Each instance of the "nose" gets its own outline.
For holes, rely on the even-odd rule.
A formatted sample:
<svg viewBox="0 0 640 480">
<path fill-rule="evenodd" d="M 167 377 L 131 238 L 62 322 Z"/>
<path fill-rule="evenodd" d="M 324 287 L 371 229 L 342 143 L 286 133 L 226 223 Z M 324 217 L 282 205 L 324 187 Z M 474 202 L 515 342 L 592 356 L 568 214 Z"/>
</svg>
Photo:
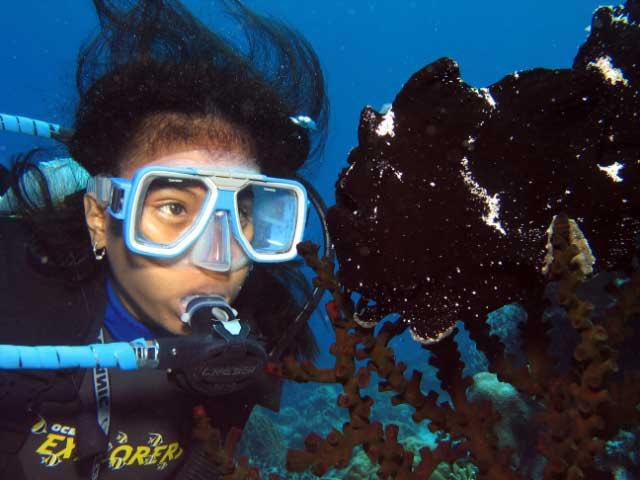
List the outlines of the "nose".
<svg viewBox="0 0 640 480">
<path fill-rule="evenodd" d="M 225 272 L 235 270 L 244 266 L 248 263 L 248 259 L 243 249 L 233 235 L 231 226 L 229 213 L 225 210 L 216 210 L 212 216 L 210 221 L 193 248 L 192 255 L 192 260 L 194 264 L 202 268 L 218 272 Z"/>
</svg>

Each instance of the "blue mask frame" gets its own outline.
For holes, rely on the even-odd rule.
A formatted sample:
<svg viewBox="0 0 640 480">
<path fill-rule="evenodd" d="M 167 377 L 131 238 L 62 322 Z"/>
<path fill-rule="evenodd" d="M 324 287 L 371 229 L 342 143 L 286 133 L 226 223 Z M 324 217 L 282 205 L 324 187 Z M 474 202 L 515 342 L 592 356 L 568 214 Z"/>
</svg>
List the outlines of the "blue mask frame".
<svg viewBox="0 0 640 480">
<path fill-rule="evenodd" d="M 276 178 L 254 173 L 243 173 L 207 168 L 184 167 L 147 166 L 138 169 L 131 180 L 116 177 L 96 176 L 91 179 L 87 188 L 87 193 L 93 196 L 103 205 L 107 206 L 107 211 L 112 217 L 123 221 L 123 234 L 126 246 L 131 252 L 141 255 L 161 259 L 170 259 L 183 255 L 192 247 L 208 226 L 215 212 L 226 212 L 230 220 L 231 232 L 248 257 L 254 262 L 269 263 L 290 261 L 297 256 L 296 245 L 302 240 L 308 207 L 307 193 L 305 187 L 298 182 L 288 179 Z M 140 239 L 136 231 L 136 218 L 143 186 L 148 179 L 162 176 L 201 180 L 209 189 L 203 206 L 197 218 L 185 234 L 174 244 L 160 246 Z M 239 191 L 250 184 L 272 189 L 276 187 L 292 193 L 296 199 L 294 216 L 291 220 L 291 238 L 286 251 L 263 253 L 256 250 L 242 234 L 236 198 Z"/>
</svg>

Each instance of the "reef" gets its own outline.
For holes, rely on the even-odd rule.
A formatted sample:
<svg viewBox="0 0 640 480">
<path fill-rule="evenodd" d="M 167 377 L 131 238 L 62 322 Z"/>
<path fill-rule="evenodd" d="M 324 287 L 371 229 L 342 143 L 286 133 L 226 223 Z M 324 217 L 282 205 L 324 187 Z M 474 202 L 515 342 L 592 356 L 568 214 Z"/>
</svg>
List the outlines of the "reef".
<svg viewBox="0 0 640 480">
<path fill-rule="evenodd" d="M 640 98 L 640 1 L 629 0 L 624 7 L 600 7 L 594 14 L 589 37 L 581 47 L 571 69 L 537 69 L 512 74 L 485 89 L 476 89 L 463 82 L 456 62 L 443 58 L 412 75 L 387 110 L 379 113 L 368 107 L 361 114 L 358 141 L 336 183 L 336 202 L 328 216 L 339 262 L 339 270 L 310 243 L 299 244 L 299 252 L 316 275 L 313 281 L 333 294 L 326 308 L 336 338 L 329 351 L 336 358 L 333 368 L 323 368 L 289 357 L 268 366 L 269 373 L 298 382 L 339 385 L 340 391 L 331 407 L 347 412 L 347 421 L 325 434 L 309 432 L 302 447 L 287 451 L 286 469 L 320 476 L 347 468 L 356 452 L 363 451 L 379 478 L 422 479 L 449 477 L 497 480 L 633 478 L 638 466 L 637 446 L 640 421 L 640 367 L 635 351 L 640 329 Z M 392 392 L 392 405 L 412 407 L 411 421 L 439 435 L 435 447 L 412 448 L 399 439 L 399 425 L 372 417 L 374 398 L 362 393 L 375 377 L 379 392 Z M 422 391 L 422 373 L 397 360 L 389 342 L 408 331 L 430 354 L 429 361 L 450 401 L 441 403 L 435 391 Z M 487 374 L 466 375 L 462 353 L 452 337 L 459 319 L 486 360 Z M 526 311 L 511 325 L 506 316 L 485 320 L 490 311 L 515 301 Z M 244 458 L 239 469 L 256 476 Z M 245 478 L 229 469 L 228 478 Z"/>
<path fill-rule="evenodd" d="M 463 375 L 464 364 L 454 341 L 450 337 L 427 347 L 432 352 L 431 365 L 437 368 L 442 387 L 450 395 L 451 403 L 438 404 L 436 392 L 423 392 L 420 387 L 421 373 L 413 370 L 409 379 L 405 375 L 407 366 L 395 361 L 389 342 L 407 328 L 401 320 L 386 322 L 376 334 L 374 328 L 361 326 L 354 318 L 355 305 L 346 289 L 337 282 L 330 263 L 315 256 L 318 247 L 303 244 L 300 251 L 319 276 L 315 281 L 332 291 L 334 298 L 327 307 L 336 336 L 330 352 L 336 357 L 335 368 L 320 369 L 309 363 L 299 364 L 291 357 L 271 371 L 299 382 L 339 383 L 344 389 L 335 402 L 350 413 L 341 430 L 335 429 L 323 438 L 312 432 L 306 437 L 304 450 L 289 450 L 286 467 L 292 471 L 309 470 L 319 476 L 334 468 L 346 468 L 355 448 L 361 446 L 371 461 L 379 465 L 378 478 L 432 479 L 439 464 L 464 459 L 474 467 L 473 478 L 493 480 L 536 478 L 553 479 L 612 478 L 601 459 L 620 442 L 618 431 L 640 425 L 640 372 L 618 362 L 618 351 L 640 320 L 640 272 L 636 271 L 622 281 L 613 281 L 606 286 L 616 301 L 598 318 L 593 318 L 594 305 L 577 293 L 588 279 L 576 259 L 580 249 L 573 240 L 570 218 L 561 213 L 554 221 L 547 281 L 557 289 L 557 298 L 579 339 L 571 355 L 571 369 L 560 369 L 548 353 L 551 346 L 550 326 L 541 318 L 528 318 L 521 330 L 524 365 L 507 352 L 502 342 L 489 352 L 490 367 L 504 383 L 497 387 L 483 388 L 471 378 Z M 384 425 L 370 418 L 373 399 L 361 393 L 374 371 L 380 379 L 379 390 L 395 392 L 394 405 L 407 404 L 414 408 L 412 419 L 416 422 L 430 421 L 428 428 L 435 432 L 445 432 L 435 449 L 421 448 L 419 460 L 398 441 L 398 426 L 393 424 Z M 537 456 L 537 465 L 524 461 L 523 454 Z M 367 361 L 363 367 L 355 366 L 362 360 Z"/>
</svg>

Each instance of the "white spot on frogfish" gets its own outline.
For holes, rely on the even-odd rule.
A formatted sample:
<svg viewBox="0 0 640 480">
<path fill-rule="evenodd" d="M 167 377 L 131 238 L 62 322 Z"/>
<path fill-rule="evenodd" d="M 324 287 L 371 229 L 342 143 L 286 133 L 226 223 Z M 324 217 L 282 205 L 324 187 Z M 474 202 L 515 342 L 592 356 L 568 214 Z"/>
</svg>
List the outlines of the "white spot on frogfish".
<svg viewBox="0 0 640 480">
<path fill-rule="evenodd" d="M 378 126 L 376 132 L 378 136 L 383 136 L 387 135 L 391 137 L 395 137 L 395 116 L 392 108 L 389 109 L 384 115 L 382 120 Z"/>
<path fill-rule="evenodd" d="M 503 235 L 506 235 L 506 232 L 499 222 L 499 216 L 500 204 L 499 195 L 497 194 L 490 196 L 485 188 L 480 186 L 473 177 L 469 168 L 468 159 L 464 156 L 461 162 L 462 168 L 460 172 L 464 182 L 467 186 L 471 194 L 482 201 L 483 201 L 487 210 L 486 214 L 482 216 L 482 220 L 488 225 L 494 228 Z"/>
<path fill-rule="evenodd" d="M 605 166 L 597 165 L 599 170 L 603 171 L 606 175 L 610 177 L 614 182 L 618 183 L 623 181 L 623 178 L 619 176 L 619 171 L 625 166 L 617 162 L 616 161 L 613 165 Z"/>
<path fill-rule="evenodd" d="M 624 86 L 628 86 L 628 82 L 625 78 L 622 71 L 618 68 L 614 67 L 611 57 L 607 56 L 598 58 L 596 61 L 589 62 L 588 67 L 598 69 L 603 76 L 610 84 L 615 85 L 621 82 Z"/>
<path fill-rule="evenodd" d="M 484 99 L 489 105 L 492 109 L 495 109 L 497 104 L 495 100 L 492 96 L 488 88 L 482 88 L 478 89 L 476 88 L 472 88 L 472 92 L 473 90 L 479 97 Z"/>
</svg>

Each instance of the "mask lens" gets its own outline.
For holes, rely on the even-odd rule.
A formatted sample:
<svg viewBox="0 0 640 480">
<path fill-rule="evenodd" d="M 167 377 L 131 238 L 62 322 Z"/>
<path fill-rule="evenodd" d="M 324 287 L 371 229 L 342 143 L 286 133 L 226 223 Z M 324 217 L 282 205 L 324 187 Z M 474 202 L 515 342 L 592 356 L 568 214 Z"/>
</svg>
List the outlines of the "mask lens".
<svg viewBox="0 0 640 480">
<path fill-rule="evenodd" d="M 262 184 L 252 184 L 237 193 L 237 201 L 238 214 L 241 230 L 246 240 L 258 254 L 276 254 L 288 252 L 292 248 L 296 229 L 298 206 L 298 198 L 291 189 L 275 186 L 270 186 Z"/>
<path fill-rule="evenodd" d="M 136 219 L 136 229 L 138 241 L 145 243 L 169 248 L 187 237 L 200 218 L 210 194 L 208 187 L 199 179 L 163 176 L 150 178 L 144 185 L 139 199 L 138 212 Z"/>
</svg>

